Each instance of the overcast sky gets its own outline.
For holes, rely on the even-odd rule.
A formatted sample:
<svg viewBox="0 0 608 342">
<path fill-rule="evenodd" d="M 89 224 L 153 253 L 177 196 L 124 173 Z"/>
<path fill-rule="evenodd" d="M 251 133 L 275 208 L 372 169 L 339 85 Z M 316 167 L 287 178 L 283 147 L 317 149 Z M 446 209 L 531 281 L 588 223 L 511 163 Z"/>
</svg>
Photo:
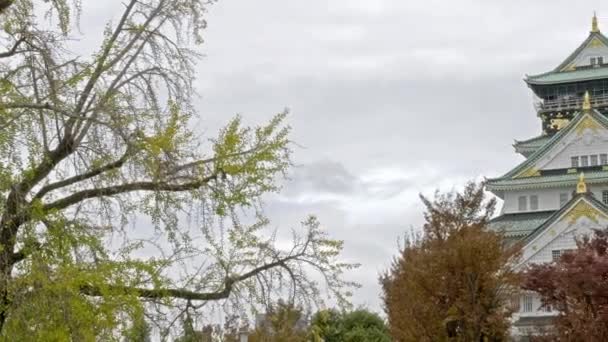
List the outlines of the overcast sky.
<svg viewBox="0 0 608 342">
<path fill-rule="evenodd" d="M 229 115 L 239 112 L 250 123 L 260 122 L 285 107 L 290 107 L 294 140 L 303 147 L 295 150 L 294 161 L 298 164 L 281 195 L 268 198 L 267 211 L 276 227 L 293 226 L 309 213 L 316 214 L 333 236 L 346 240 L 345 257 L 364 266 L 352 276 L 364 286 L 356 294 L 355 303 L 380 310 L 378 273 L 387 267 L 397 248 L 397 239 L 409 229 L 421 226 L 423 213 L 417 193 L 431 193 L 436 188 L 447 190 L 461 185 L 468 179 L 501 175 L 522 160 L 512 149 L 513 139 L 524 139 L 540 134 L 540 125 L 532 106 L 532 94 L 522 80 L 525 75 L 544 72 L 555 67 L 588 36 L 593 11 L 597 9 L 601 28 L 608 30 L 608 3 L 597 1 L 469 1 L 337 0 L 331 1 L 237 0 L 221 1 L 210 9 L 204 54 L 197 83 L 202 96 L 199 107 L 203 118 L 211 126 L 224 122 Z"/>
<path fill-rule="evenodd" d="M 532 107 L 532 94 L 522 80 L 525 75 L 544 72 L 555 67 L 588 36 L 593 11 L 598 10 L 600 26 L 608 31 L 608 1 L 525 0 L 497 1 L 434 0 L 420 1 L 388 0 L 222 0 L 209 8 L 205 43 L 201 48 L 206 57 L 199 63 L 196 85 L 201 96 L 197 103 L 201 118 L 198 130 L 212 133 L 239 112 L 248 124 L 260 124 L 287 106 L 292 111 L 289 120 L 297 146 L 294 155 L 295 167 L 282 193 L 267 198 L 266 209 L 274 227 L 285 228 L 295 226 L 309 214 L 316 214 L 332 236 L 345 240 L 345 259 L 363 264 L 361 268 L 350 276 L 364 285 L 355 295 L 354 303 L 380 310 L 378 276 L 397 252 L 397 240 L 408 230 L 422 224 L 422 209 L 417 195 L 460 186 L 468 179 L 499 176 L 522 160 L 512 149 L 513 139 L 526 139 L 540 134 L 540 123 Z M 103 25 L 116 11 L 118 0 L 104 1 L 84 1 L 83 31 Z"/>
</svg>

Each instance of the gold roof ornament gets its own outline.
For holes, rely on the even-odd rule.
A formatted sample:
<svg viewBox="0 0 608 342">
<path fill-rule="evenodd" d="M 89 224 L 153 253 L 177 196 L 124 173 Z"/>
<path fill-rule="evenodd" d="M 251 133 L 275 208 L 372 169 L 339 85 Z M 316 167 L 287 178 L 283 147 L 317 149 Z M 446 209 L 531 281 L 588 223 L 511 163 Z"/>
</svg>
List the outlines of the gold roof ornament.
<svg viewBox="0 0 608 342">
<path fill-rule="evenodd" d="M 597 17 L 595 11 L 592 20 L 592 27 L 591 32 L 592 32 L 596 33 L 601 31 L 599 29 Z"/>
<path fill-rule="evenodd" d="M 584 174 L 585 173 L 581 172 L 579 178 L 578 185 L 577 183 L 576 193 L 578 194 L 582 194 L 587 193 L 587 186 L 585 180 Z"/>
<path fill-rule="evenodd" d="M 583 102 L 582 109 L 587 111 L 592 109 L 590 95 L 588 91 L 586 91 L 583 98 Z"/>
</svg>

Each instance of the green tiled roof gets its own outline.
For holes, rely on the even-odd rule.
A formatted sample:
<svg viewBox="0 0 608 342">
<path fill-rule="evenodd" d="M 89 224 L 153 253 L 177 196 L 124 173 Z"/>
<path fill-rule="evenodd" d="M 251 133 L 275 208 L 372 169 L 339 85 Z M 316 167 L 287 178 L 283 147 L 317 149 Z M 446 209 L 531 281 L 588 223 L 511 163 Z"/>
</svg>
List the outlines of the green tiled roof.
<svg viewBox="0 0 608 342">
<path fill-rule="evenodd" d="M 549 140 L 550 140 L 551 136 L 544 134 L 539 136 L 538 136 L 528 139 L 520 141 L 516 141 L 515 145 L 541 145 L 545 143 Z"/>
<path fill-rule="evenodd" d="M 525 79 L 528 84 L 541 85 L 546 85 L 562 83 L 585 81 L 608 78 L 608 67 L 596 67 L 598 68 L 579 69 L 574 71 L 560 72 L 551 72 L 534 76 L 529 76 Z"/>
<path fill-rule="evenodd" d="M 510 179 L 511 178 L 489 179 L 487 182 L 486 186 L 489 191 L 498 191 L 524 189 L 537 189 L 555 187 L 572 187 L 576 185 L 579 177 L 578 171 L 577 173 L 531 177 Z M 585 172 L 585 181 L 589 184 L 606 183 L 608 180 L 608 171 L 597 171 L 595 172 Z"/>
<path fill-rule="evenodd" d="M 541 147 L 548 142 L 552 137 L 548 135 L 541 135 L 536 137 L 529 139 L 521 141 L 515 141 L 514 146 L 516 152 L 520 153 L 526 156 L 526 157 L 530 155 Z"/>
<path fill-rule="evenodd" d="M 538 212 L 531 212 L 519 213 L 505 214 L 495 218 L 490 223 L 489 228 L 493 230 L 503 232 L 506 238 L 519 237 L 525 237 L 545 222 L 555 211 L 542 211 Z"/>
</svg>

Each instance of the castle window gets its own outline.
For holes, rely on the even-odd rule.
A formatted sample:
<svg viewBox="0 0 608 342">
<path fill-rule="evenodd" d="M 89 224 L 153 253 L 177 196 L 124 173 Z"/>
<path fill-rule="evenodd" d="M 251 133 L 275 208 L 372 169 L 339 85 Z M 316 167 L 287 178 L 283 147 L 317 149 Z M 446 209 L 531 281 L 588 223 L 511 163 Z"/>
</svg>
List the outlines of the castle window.
<svg viewBox="0 0 608 342">
<path fill-rule="evenodd" d="M 607 154 L 603 153 L 605 154 L 600 154 L 600 164 L 603 165 L 607 165 L 608 163 L 608 154 Z"/>
<path fill-rule="evenodd" d="M 523 308 L 522 306 L 523 312 L 532 312 L 533 310 L 533 297 L 530 295 L 524 295 L 523 298 Z"/>
<path fill-rule="evenodd" d="M 516 312 L 520 311 L 521 307 L 520 302 L 520 296 L 518 295 L 513 295 L 511 298 L 511 303 L 510 303 L 512 311 Z"/>
<path fill-rule="evenodd" d="M 554 262 L 558 261 L 561 256 L 562 252 L 561 250 L 552 250 L 552 261 Z"/>
<path fill-rule="evenodd" d="M 573 251 L 572 249 L 563 249 L 561 250 L 552 250 L 552 261 L 555 262 L 559 261 L 560 257 L 565 253 Z"/>
<path fill-rule="evenodd" d="M 530 196 L 530 210 L 538 210 L 538 197 L 537 195 L 534 195 Z"/>
<path fill-rule="evenodd" d="M 579 166 L 579 157 L 577 156 L 573 156 L 575 157 L 571 157 L 571 167 L 576 168 Z"/>
<path fill-rule="evenodd" d="M 560 207 L 564 206 L 567 203 L 569 198 L 568 193 L 560 193 L 559 202 L 560 200 Z"/>
<path fill-rule="evenodd" d="M 603 190 L 605 191 L 602 191 L 602 199 L 603 203 L 608 205 L 608 192 L 607 190 Z"/>
<path fill-rule="evenodd" d="M 525 196 L 519 196 L 518 201 L 518 207 L 519 211 L 526 211 L 527 209 L 527 197 Z"/>
<path fill-rule="evenodd" d="M 596 155 L 590 155 L 590 165 L 593 166 L 597 166 L 598 164 L 598 156 Z"/>
<path fill-rule="evenodd" d="M 588 167 L 589 165 L 589 160 L 588 156 L 581 156 L 580 159 L 580 163 L 581 167 Z"/>
</svg>

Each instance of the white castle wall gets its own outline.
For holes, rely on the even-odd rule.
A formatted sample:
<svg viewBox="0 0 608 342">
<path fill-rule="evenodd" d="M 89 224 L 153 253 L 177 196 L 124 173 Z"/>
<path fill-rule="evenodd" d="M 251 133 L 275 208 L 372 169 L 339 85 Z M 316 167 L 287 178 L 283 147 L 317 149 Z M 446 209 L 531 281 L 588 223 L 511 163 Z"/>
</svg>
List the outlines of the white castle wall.
<svg viewBox="0 0 608 342">
<path fill-rule="evenodd" d="M 608 130 L 598 130 L 586 129 L 580 134 L 575 131 L 571 132 L 558 143 L 545 153 L 543 157 L 535 163 L 536 168 L 540 170 L 572 168 L 571 157 L 576 156 L 580 156 L 599 155 L 603 153 L 608 153 Z"/>
<path fill-rule="evenodd" d="M 530 207 L 530 196 L 534 195 L 538 196 L 539 204 L 538 211 L 556 210 L 560 208 L 560 194 L 564 193 L 568 194 L 568 198 L 570 199 L 575 188 L 574 186 L 568 187 L 548 189 L 542 189 L 526 190 L 505 192 L 504 197 L 504 201 L 502 209 L 502 214 L 515 213 L 520 212 L 518 206 L 519 196 L 527 196 L 527 208 L 526 212 L 531 212 Z M 589 189 L 598 200 L 602 201 L 602 191 L 608 191 L 608 184 L 598 185 L 600 184 L 590 184 Z"/>
</svg>

